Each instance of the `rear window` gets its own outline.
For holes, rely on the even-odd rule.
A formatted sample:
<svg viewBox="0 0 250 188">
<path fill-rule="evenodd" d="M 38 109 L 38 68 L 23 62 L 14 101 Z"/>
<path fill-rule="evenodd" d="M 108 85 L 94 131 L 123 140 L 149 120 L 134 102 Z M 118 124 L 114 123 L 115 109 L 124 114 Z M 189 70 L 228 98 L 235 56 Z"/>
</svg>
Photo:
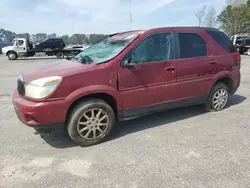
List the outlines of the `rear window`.
<svg viewBox="0 0 250 188">
<path fill-rule="evenodd" d="M 230 53 L 234 53 L 238 51 L 237 50 L 232 43 L 229 38 L 226 34 L 220 31 L 212 30 L 206 30 L 207 33 L 216 41 L 228 52 Z"/>
</svg>

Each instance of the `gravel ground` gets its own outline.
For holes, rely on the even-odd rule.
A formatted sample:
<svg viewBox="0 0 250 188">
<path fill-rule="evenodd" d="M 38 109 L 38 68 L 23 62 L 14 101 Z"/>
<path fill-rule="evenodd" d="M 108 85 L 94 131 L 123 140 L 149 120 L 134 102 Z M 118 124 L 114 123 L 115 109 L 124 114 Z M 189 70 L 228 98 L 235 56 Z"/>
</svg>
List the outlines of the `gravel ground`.
<svg viewBox="0 0 250 188">
<path fill-rule="evenodd" d="M 250 105 L 250 57 L 242 56 L 242 80 L 240 88 L 232 98 L 230 107 L 220 112 L 214 113 L 206 113 L 201 106 L 185 108 L 159 113 L 149 116 L 121 123 L 116 128 L 111 138 L 106 142 L 92 147 L 84 148 L 74 145 L 65 132 L 55 132 L 51 134 L 38 135 L 32 128 L 27 127 L 20 123 L 15 114 L 11 102 L 12 91 L 16 86 L 17 74 L 22 71 L 28 71 L 56 60 L 56 59 L 36 59 L 9 61 L 4 56 L 0 56 L 0 188 L 10 188 L 49 187 L 53 188 L 108 187 L 127 187 L 131 188 L 148 187 L 175 187 L 180 188 L 185 187 L 200 187 L 231 188 L 236 187 L 243 188 L 250 187 L 250 123 L 249 119 Z"/>
</svg>

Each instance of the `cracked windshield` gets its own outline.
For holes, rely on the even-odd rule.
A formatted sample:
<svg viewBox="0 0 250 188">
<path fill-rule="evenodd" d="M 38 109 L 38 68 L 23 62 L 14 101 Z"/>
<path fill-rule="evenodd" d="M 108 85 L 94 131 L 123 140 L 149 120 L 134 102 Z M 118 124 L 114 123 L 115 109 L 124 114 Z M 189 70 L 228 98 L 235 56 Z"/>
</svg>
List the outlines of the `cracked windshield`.
<svg viewBox="0 0 250 188">
<path fill-rule="evenodd" d="M 81 62 L 79 63 L 88 64 L 97 64 L 105 62 L 115 57 L 116 56 L 131 43 L 134 39 L 140 35 L 139 32 L 128 32 L 126 33 L 116 34 L 108 37 L 93 45 L 86 49 L 82 52 L 73 58 L 72 61 Z"/>
</svg>

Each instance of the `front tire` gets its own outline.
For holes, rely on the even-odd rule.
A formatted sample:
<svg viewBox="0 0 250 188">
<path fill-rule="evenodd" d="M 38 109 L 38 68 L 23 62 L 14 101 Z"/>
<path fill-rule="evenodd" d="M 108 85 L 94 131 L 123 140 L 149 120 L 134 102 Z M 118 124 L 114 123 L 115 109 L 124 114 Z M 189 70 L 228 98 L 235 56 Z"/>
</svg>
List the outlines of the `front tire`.
<svg viewBox="0 0 250 188">
<path fill-rule="evenodd" d="M 115 124 L 116 120 L 114 112 L 110 105 L 108 105 L 105 101 L 98 99 L 89 99 L 91 100 L 84 101 L 80 103 L 75 107 L 70 115 L 69 120 L 68 118 L 67 128 L 69 135 L 74 142 L 79 145 L 84 147 L 93 145 L 98 144 L 102 142 L 107 139 L 111 132 Z"/>
<path fill-rule="evenodd" d="M 9 60 L 16 60 L 17 58 L 17 54 L 14 52 L 9 52 L 8 55 L 7 55 Z"/>
<path fill-rule="evenodd" d="M 217 83 L 212 89 L 208 97 L 206 105 L 206 109 L 209 111 L 220 111 L 224 109 L 227 106 L 230 94 L 229 95 L 229 90 L 227 86 L 223 83 Z"/>
</svg>

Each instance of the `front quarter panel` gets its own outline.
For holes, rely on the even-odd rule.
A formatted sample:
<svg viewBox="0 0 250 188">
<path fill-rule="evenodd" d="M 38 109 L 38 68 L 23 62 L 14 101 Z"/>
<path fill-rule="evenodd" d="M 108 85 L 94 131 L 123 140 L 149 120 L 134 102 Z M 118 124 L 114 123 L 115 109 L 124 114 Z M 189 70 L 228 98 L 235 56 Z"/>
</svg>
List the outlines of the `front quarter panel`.
<svg viewBox="0 0 250 188">
<path fill-rule="evenodd" d="M 77 100 L 83 97 L 93 94 L 99 94 L 103 93 L 111 95 L 116 101 L 117 103 L 117 107 L 118 111 L 121 111 L 121 104 L 122 104 L 120 95 L 119 91 L 118 91 L 114 88 L 109 86 L 103 85 L 92 85 L 94 86 L 89 86 L 78 89 L 73 92 L 65 98 L 66 102 L 69 108 L 76 100 Z"/>
<path fill-rule="evenodd" d="M 97 65 L 90 70 L 86 71 L 81 71 L 77 73 L 75 73 L 64 78 L 63 84 L 61 85 L 61 89 L 59 89 L 57 94 L 56 97 L 63 97 L 66 101 L 67 105 L 69 106 L 77 100 L 88 95 L 94 94 L 98 94 L 103 93 L 111 95 L 116 101 L 118 110 L 122 109 L 121 108 L 121 100 L 119 91 L 117 89 L 117 68 L 115 62 L 111 61 L 112 62 L 104 63 L 106 64 Z"/>
</svg>

